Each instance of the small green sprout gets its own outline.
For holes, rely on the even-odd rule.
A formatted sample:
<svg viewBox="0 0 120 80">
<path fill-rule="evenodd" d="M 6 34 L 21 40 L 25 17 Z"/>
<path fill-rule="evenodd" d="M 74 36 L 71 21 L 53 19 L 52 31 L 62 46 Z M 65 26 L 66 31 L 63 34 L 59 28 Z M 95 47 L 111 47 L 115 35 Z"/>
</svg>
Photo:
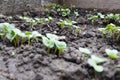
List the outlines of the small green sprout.
<svg viewBox="0 0 120 80">
<path fill-rule="evenodd" d="M 14 18 L 11 16 L 9 16 L 8 19 L 10 21 Z"/>
<path fill-rule="evenodd" d="M 99 28 L 98 30 L 102 33 L 102 37 L 104 37 L 106 33 L 106 28 Z"/>
<path fill-rule="evenodd" d="M 31 30 L 33 28 L 35 24 L 35 20 L 33 18 L 25 17 L 20 16 L 19 18 L 26 21 L 27 22 L 31 24 Z"/>
<path fill-rule="evenodd" d="M 36 21 L 40 24 L 44 23 L 44 18 L 35 18 Z"/>
<path fill-rule="evenodd" d="M 75 24 L 76 22 L 77 24 L 77 22 L 69 20 L 69 19 L 65 20 L 61 20 L 58 22 L 56 23 L 59 25 L 63 28 L 66 26 L 70 27 L 69 28 Z"/>
<path fill-rule="evenodd" d="M 119 64 L 115 66 L 118 68 L 120 68 L 120 64 Z"/>
<path fill-rule="evenodd" d="M 107 61 L 107 59 L 98 57 L 94 55 L 92 55 L 90 59 L 87 60 L 89 61 L 87 61 L 89 65 L 93 67 L 95 71 L 100 72 L 102 72 L 104 69 L 104 67 L 100 65 L 97 64 L 99 64 Z"/>
<path fill-rule="evenodd" d="M 94 24 L 95 20 L 99 18 L 98 15 L 96 16 L 97 15 L 93 16 L 87 19 L 89 20 L 93 23 L 91 24 Z"/>
<path fill-rule="evenodd" d="M 14 30 L 15 26 L 14 24 L 4 23 L 0 23 L 0 30 L 1 28 L 0 32 L 0 36 L 4 39 L 5 38 L 7 33 L 9 33 L 13 28 Z"/>
<path fill-rule="evenodd" d="M 56 35 L 55 34 L 47 33 L 46 36 L 50 39 L 54 40 L 58 40 L 59 37 Z"/>
<path fill-rule="evenodd" d="M 83 53 L 89 55 L 91 54 L 91 51 L 89 49 L 80 47 L 79 46 L 79 50 Z"/>
<path fill-rule="evenodd" d="M 85 58 L 86 56 L 91 54 L 91 51 L 89 49 L 85 48 L 79 47 L 79 51 L 83 53 L 83 57 Z"/>
<path fill-rule="evenodd" d="M 105 14 L 99 13 L 98 14 L 91 17 L 88 19 L 91 20 L 93 22 L 99 19 L 100 20 L 102 21 L 103 20 L 110 22 L 112 20 L 114 20 L 114 22 L 120 23 L 120 14 L 114 14 L 112 13 L 104 15 Z"/>
<path fill-rule="evenodd" d="M 50 53 L 50 49 L 54 47 L 54 41 L 51 39 L 46 38 L 48 37 L 42 37 L 43 41 L 43 43 L 47 48 L 48 46 L 48 53 Z"/>
<path fill-rule="evenodd" d="M 14 57 L 16 53 L 14 52 L 12 52 L 11 55 L 12 56 Z"/>
<path fill-rule="evenodd" d="M 26 30 L 25 35 L 28 39 L 28 43 L 30 46 L 32 36 L 32 32 L 27 31 Z"/>
<path fill-rule="evenodd" d="M 59 51 L 59 57 L 60 55 L 61 54 L 63 50 L 67 48 L 67 46 L 65 42 L 59 41 L 56 40 L 55 43 L 56 46 Z"/>
<path fill-rule="evenodd" d="M 114 39 L 119 40 L 120 38 L 120 27 L 117 26 L 111 23 L 112 24 L 109 24 L 105 27 L 107 28 L 101 28 L 97 29 L 103 34 L 101 35 L 105 36 L 105 34 L 108 34 L 111 39 L 112 37 L 113 41 Z"/>
<path fill-rule="evenodd" d="M 43 36 L 42 39 L 43 39 L 43 43 L 47 48 L 48 46 L 48 51 L 50 54 L 50 50 L 54 48 L 54 53 L 58 52 L 57 51 L 58 49 L 59 53 L 59 55 L 58 53 L 59 57 L 62 52 L 67 46 L 65 42 L 61 41 L 59 41 L 59 37 L 57 35 L 49 33 L 46 34 L 47 37 Z"/>
<path fill-rule="evenodd" d="M 50 22 L 53 18 L 49 16 L 49 17 L 44 19 L 45 22 Z"/>
<path fill-rule="evenodd" d="M 41 24 L 45 22 L 49 22 L 48 23 L 52 20 L 54 19 L 50 16 L 47 18 L 35 18 L 36 21 Z"/>
<path fill-rule="evenodd" d="M 74 11 L 75 18 L 76 17 L 80 16 L 78 15 L 80 14 L 76 11 Z"/>
<path fill-rule="evenodd" d="M 108 56 L 112 59 L 114 59 L 118 58 L 118 54 L 119 52 L 117 50 L 113 49 L 114 50 L 106 49 L 105 51 Z"/>
<path fill-rule="evenodd" d="M 104 17 L 106 16 L 101 13 L 98 13 L 98 16 L 102 19 L 106 18 Z"/>
<path fill-rule="evenodd" d="M 71 13 L 71 12 L 70 8 L 68 8 L 65 6 L 57 5 L 53 5 L 53 10 L 55 10 L 58 14 L 59 15 L 63 17 L 66 17 L 70 15 Z"/>
</svg>

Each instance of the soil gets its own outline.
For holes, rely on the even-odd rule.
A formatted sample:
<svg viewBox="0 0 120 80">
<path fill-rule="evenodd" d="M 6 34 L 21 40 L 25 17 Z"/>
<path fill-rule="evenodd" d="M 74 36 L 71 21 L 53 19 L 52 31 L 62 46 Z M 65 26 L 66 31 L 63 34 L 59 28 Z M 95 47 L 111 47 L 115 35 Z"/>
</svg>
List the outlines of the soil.
<svg viewBox="0 0 120 80">
<path fill-rule="evenodd" d="M 75 29 L 74 28 L 70 29 L 66 28 L 61 28 L 55 23 L 60 19 L 65 19 L 60 16 L 58 16 L 56 12 L 51 10 L 49 15 L 53 17 L 53 19 L 50 23 L 40 24 L 35 25 L 33 30 L 37 31 L 44 35 L 47 33 L 54 33 L 61 36 L 66 36 L 66 39 L 64 40 L 67 44 L 67 49 L 63 51 L 61 56 L 59 57 L 56 55 L 52 54 L 48 54 L 40 39 L 38 42 L 34 41 L 32 41 L 31 45 L 24 44 L 18 47 L 14 47 L 12 43 L 11 43 L 7 40 L 0 40 L 0 80 L 120 80 L 120 68 L 116 68 L 116 64 L 120 64 L 120 57 L 114 60 L 108 58 L 106 54 L 105 53 L 105 49 L 107 48 L 112 49 L 116 49 L 120 51 L 120 42 L 118 41 L 112 41 L 111 39 L 107 38 L 103 38 L 98 30 L 98 28 L 103 27 L 105 27 L 105 25 L 95 24 L 97 25 L 92 25 L 87 19 L 88 17 L 97 13 L 97 11 L 88 11 L 83 9 L 79 9 L 79 12 L 80 16 L 76 18 L 72 15 L 71 14 L 68 18 L 70 19 L 78 22 L 76 25 L 80 27 L 81 31 L 80 33 L 76 33 Z M 83 58 L 83 54 L 79 51 L 79 47 L 82 47 L 90 49 L 93 53 L 91 54 L 94 54 L 98 56 L 107 58 L 108 60 L 106 63 L 102 64 L 104 67 L 104 71 L 100 73 L 96 72 L 95 71 L 92 67 L 88 65 L 87 60 L 90 56 Z M 7 22 L 16 24 L 16 27 L 22 30 L 23 31 L 30 31 L 29 24 L 26 23 L 19 20 L 17 16 L 20 15 L 28 16 L 33 17 L 47 17 L 47 13 L 45 12 L 23 12 L 25 13 L 14 15 L 13 16 L 13 20 L 9 20 L 8 21 L 7 16 L 0 15 L 0 22 Z M 15 54 L 15 56 L 10 55 L 13 51 Z"/>
</svg>

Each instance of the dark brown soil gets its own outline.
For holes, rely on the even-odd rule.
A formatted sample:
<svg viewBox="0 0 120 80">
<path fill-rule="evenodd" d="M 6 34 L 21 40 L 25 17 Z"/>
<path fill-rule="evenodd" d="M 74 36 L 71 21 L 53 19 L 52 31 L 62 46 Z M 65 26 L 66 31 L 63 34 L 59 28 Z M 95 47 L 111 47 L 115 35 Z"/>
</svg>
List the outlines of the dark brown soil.
<svg viewBox="0 0 120 80">
<path fill-rule="evenodd" d="M 97 12 L 84 10 L 82 9 L 83 10 L 79 10 L 80 16 L 81 17 L 76 18 L 72 15 L 68 17 L 69 19 L 74 20 L 78 22 L 76 25 L 80 27 L 82 31 L 81 33 L 76 33 L 75 29 L 60 28 L 56 23 L 62 17 L 58 16 L 57 15 L 54 11 L 51 11 L 53 19 L 50 23 L 40 24 L 35 25 L 33 30 L 35 30 L 39 32 L 44 35 L 49 32 L 52 33 L 57 32 L 56 35 L 66 36 L 66 40 L 65 41 L 67 44 L 67 49 L 63 51 L 61 57 L 57 57 L 56 55 L 52 54 L 48 54 L 40 39 L 39 42 L 32 41 L 31 45 L 24 44 L 18 47 L 14 47 L 9 41 L 5 40 L 0 40 L 0 80 L 120 80 L 120 68 L 116 68 L 116 64 L 120 64 L 120 55 L 118 59 L 114 60 L 109 59 L 106 55 L 105 53 L 105 49 L 107 48 L 120 50 L 120 42 L 116 42 L 111 40 L 107 38 L 102 38 L 101 34 L 96 30 L 100 27 L 106 27 L 102 25 L 91 25 L 89 21 L 87 21 L 87 18 L 92 15 L 96 13 Z M 80 46 L 81 47 L 82 47 L 90 49 L 93 53 L 94 54 L 102 57 L 106 57 L 108 60 L 107 62 L 103 64 L 104 68 L 104 72 L 100 73 L 95 72 L 94 69 L 87 64 L 87 60 L 89 56 L 83 59 L 82 53 L 78 50 Z M 4 22 L 6 21 L 11 23 L 15 23 L 17 27 L 23 31 L 30 30 L 28 24 L 17 19 L 17 15 L 14 15 L 14 19 L 12 21 L 8 21 L 7 18 L 3 18 L 3 17 L 0 18 L 0 22 Z M 29 13 L 25 13 L 21 15 L 27 15 L 33 17 L 46 17 L 47 15 L 46 13 L 42 12 L 40 13 L 33 12 Z M 15 52 L 15 56 L 10 55 L 13 52 Z M 14 22 L 17 21 L 19 22 Z"/>
</svg>

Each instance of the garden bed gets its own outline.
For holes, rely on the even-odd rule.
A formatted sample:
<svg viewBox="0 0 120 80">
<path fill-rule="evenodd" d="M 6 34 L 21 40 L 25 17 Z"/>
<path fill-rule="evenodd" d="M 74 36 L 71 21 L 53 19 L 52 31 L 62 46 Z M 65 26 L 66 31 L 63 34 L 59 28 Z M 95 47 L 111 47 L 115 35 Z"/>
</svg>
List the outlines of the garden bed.
<svg viewBox="0 0 120 80">
<path fill-rule="evenodd" d="M 120 56 L 119 54 L 117 59 L 111 59 L 106 55 L 105 50 L 105 49 L 109 48 L 110 49 L 115 49 L 119 51 L 120 51 L 120 42 L 116 41 L 112 41 L 111 39 L 107 38 L 103 38 L 101 34 L 98 30 L 98 28 L 102 28 L 106 26 L 107 25 L 99 24 L 92 25 L 90 21 L 88 21 L 88 18 L 92 15 L 96 14 L 98 11 L 93 10 L 87 11 L 89 10 L 79 9 L 78 11 L 80 15 L 77 17 L 74 16 L 73 13 L 69 16 L 64 18 L 60 16 L 54 11 L 51 10 L 50 13 L 44 12 L 25 12 L 22 14 L 13 15 L 12 20 L 10 17 L 1 15 L 0 17 L 0 21 L 1 23 L 6 22 L 13 23 L 17 26 L 15 27 L 19 29 L 22 31 L 31 31 L 30 26 L 28 23 L 19 19 L 18 15 L 24 16 L 28 16 L 33 18 L 40 17 L 48 17 L 48 13 L 53 19 L 49 22 L 50 23 L 46 22 L 43 24 L 37 24 L 33 27 L 32 31 L 37 31 L 43 35 L 47 34 L 45 33 L 50 33 L 55 34 L 61 36 L 65 36 L 65 38 L 63 41 L 67 43 L 67 47 L 62 53 L 60 56 L 56 56 L 58 55 L 52 53 L 48 53 L 45 46 L 43 44 L 40 38 L 37 43 L 37 41 L 33 40 L 28 46 L 27 42 L 17 47 L 14 46 L 10 41 L 5 39 L 5 40 L 0 39 L 0 68 L 0 80 L 102 80 L 119 80 L 120 78 L 120 68 L 117 68 L 116 65 L 120 64 Z M 87 62 L 87 60 L 91 57 L 89 56 L 84 57 L 82 53 L 79 51 L 79 47 L 88 48 L 92 53 L 93 54 L 97 56 L 106 58 L 107 60 L 106 62 L 101 65 L 105 68 L 103 72 L 96 72 Z M 79 27 L 81 31 L 77 32 L 73 27 L 70 29 L 66 27 L 62 28 L 56 23 L 60 20 L 58 19 L 68 19 L 78 22 L 74 24 Z"/>
</svg>

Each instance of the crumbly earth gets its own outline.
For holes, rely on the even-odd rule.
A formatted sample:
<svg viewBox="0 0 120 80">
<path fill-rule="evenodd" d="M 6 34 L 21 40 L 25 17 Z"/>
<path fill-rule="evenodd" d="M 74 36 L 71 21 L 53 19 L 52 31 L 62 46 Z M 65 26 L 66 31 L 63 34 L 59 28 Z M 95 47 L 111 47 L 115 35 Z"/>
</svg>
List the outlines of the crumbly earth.
<svg viewBox="0 0 120 80">
<path fill-rule="evenodd" d="M 42 43 L 40 38 L 38 42 L 32 41 L 31 45 L 27 45 L 27 43 L 24 44 L 18 47 L 14 47 L 12 43 L 11 43 L 7 40 L 0 40 L 0 80 L 120 80 L 120 68 L 116 68 L 116 65 L 120 63 L 120 57 L 117 59 L 113 60 L 109 59 L 105 53 L 105 49 L 107 48 L 120 50 L 120 42 L 110 40 L 109 38 L 103 38 L 97 28 L 104 27 L 106 26 L 98 24 L 96 25 L 91 25 L 89 21 L 87 21 L 87 18 L 92 15 L 96 13 L 94 12 L 81 9 L 79 11 L 80 17 L 76 18 L 72 15 L 68 17 L 69 19 L 74 20 L 78 22 L 76 25 L 80 27 L 81 31 L 80 33 L 77 33 L 74 28 L 70 29 L 66 28 L 66 27 L 62 29 L 55 23 L 60 19 L 64 19 L 56 14 L 56 12 L 52 11 L 50 12 L 53 19 L 50 23 L 40 24 L 35 25 L 33 30 L 37 31 L 44 35 L 47 33 L 54 33 L 61 36 L 66 36 L 66 39 L 64 40 L 67 44 L 67 49 L 63 51 L 61 56 L 59 57 L 54 54 L 50 53 L 52 54 L 47 53 L 46 49 Z M 104 57 L 108 59 L 108 61 L 107 62 L 102 64 L 104 67 L 104 71 L 101 73 L 97 73 L 92 67 L 88 65 L 87 61 L 90 56 L 88 56 L 84 58 L 83 57 L 82 53 L 78 50 L 80 46 L 81 47 L 82 47 L 90 49 L 93 53 L 92 54 L 102 57 Z M 9 20 L 5 17 L 1 16 L 0 18 L 0 22 L 5 22 L 5 21 L 16 24 L 16 28 L 17 27 L 23 31 L 29 31 L 30 29 L 29 24 L 23 22 L 18 19 L 17 15 L 14 15 L 13 20 Z M 21 15 L 25 15 L 33 17 L 46 17 L 48 13 L 40 12 L 35 13 L 37 12 L 25 13 Z M 11 56 L 12 52 L 14 52 L 16 56 Z"/>
</svg>

